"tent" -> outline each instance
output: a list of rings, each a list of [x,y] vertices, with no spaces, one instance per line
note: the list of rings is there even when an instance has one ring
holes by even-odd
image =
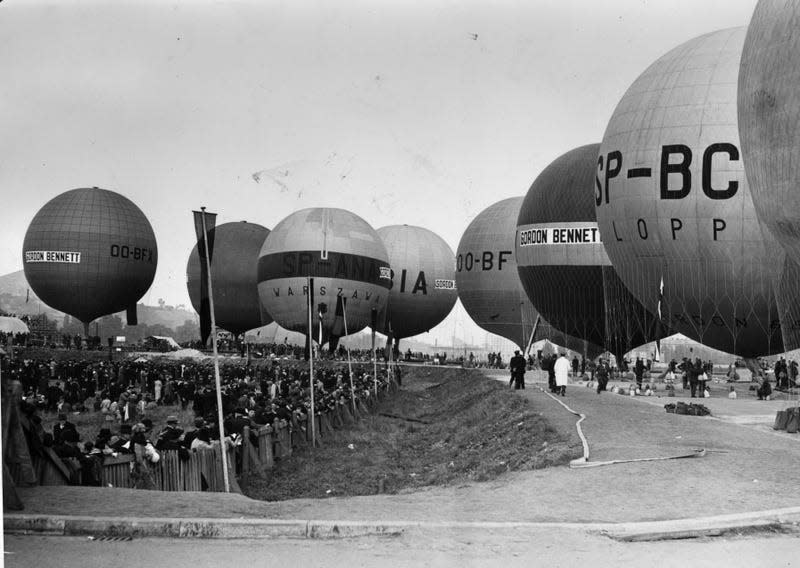
[[[0,316],[0,332],[11,333],[29,333],[29,329],[26,323],[16,317],[4,316]]]
[[[175,351],[181,348],[179,344],[171,337],[165,336],[149,336],[144,340],[145,344],[155,348],[164,351]]]

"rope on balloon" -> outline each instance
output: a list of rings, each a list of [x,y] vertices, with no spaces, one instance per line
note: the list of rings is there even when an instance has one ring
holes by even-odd
[[[542,388],[538,387],[540,391],[550,397],[561,405],[569,412],[580,417],[576,424],[576,428],[583,445],[583,456],[570,461],[569,466],[572,469],[576,469],[594,467],[625,463],[653,461],[701,457],[706,456],[706,448],[701,448],[695,449],[688,453],[679,455],[613,460],[594,462],[589,462],[589,447],[587,439],[583,433],[580,424],[586,419],[586,415],[578,412],[572,409],[556,397],[546,391]]]

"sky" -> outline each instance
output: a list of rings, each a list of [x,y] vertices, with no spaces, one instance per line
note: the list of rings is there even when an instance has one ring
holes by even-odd
[[[191,210],[203,206],[218,214],[218,223],[244,220],[272,228],[291,212],[308,207],[342,207],[360,215],[375,228],[401,223],[425,227],[442,236],[455,252],[466,226],[481,211],[504,198],[524,195],[536,177],[552,160],[574,147],[601,141],[608,121],[625,90],[648,65],[674,47],[703,33],[748,24],[757,0],[551,0],[407,0],[337,1],[269,0],[226,2],[192,1],[74,1],[0,0],[0,200],[0,275],[22,269],[22,242],[29,223],[46,201],[69,189],[96,186],[120,192],[138,204],[153,225],[159,248],[159,266],[145,303],[189,304],[184,268],[195,241]],[[460,309],[428,336],[478,340],[482,333]]]

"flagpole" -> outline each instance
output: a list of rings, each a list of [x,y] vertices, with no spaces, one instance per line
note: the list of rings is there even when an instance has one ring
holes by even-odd
[[[312,333],[313,327],[312,318],[313,306],[311,298],[313,291],[313,278],[307,276],[307,284],[308,288],[307,301],[308,325],[307,328],[309,340],[309,371],[310,393],[310,401],[311,405],[308,423],[310,424],[312,441],[312,452],[316,445],[315,414],[314,382],[313,349],[313,338]]]
[[[207,269],[207,280],[211,326],[211,332],[216,388],[216,395],[218,410],[218,423],[222,461],[224,486],[225,492],[230,492],[230,485],[227,462],[227,448],[225,442],[225,437],[223,419],[223,411],[221,389],[221,382],[219,368],[217,345],[217,333],[216,329],[212,287],[211,269],[205,215],[205,207],[201,207],[201,215],[205,257]]]
[[[351,356],[349,346],[347,346],[348,365],[348,369],[349,379],[351,390],[351,398],[353,409],[355,415],[356,409],[356,405],[354,385],[353,380],[352,367]],[[348,334],[347,324],[346,309],[346,301],[342,297],[342,304],[344,327],[344,333],[346,337]]]
[[[372,333],[372,347],[373,367],[374,389],[375,396],[377,401],[378,395],[377,367],[377,356],[375,348],[375,331],[373,328]]]

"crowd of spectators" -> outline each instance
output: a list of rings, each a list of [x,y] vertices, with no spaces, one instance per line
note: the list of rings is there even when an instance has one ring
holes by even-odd
[[[33,455],[45,447],[51,447],[60,458],[73,458],[80,466],[82,484],[98,486],[104,457],[128,453],[135,456],[132,478],[136,487],[149,488],[148,464],[157,461],[163,450],[177,450],[182,458],[188,457],[188,452],[219,444],[218,409],[213,364],[208,360],[154,361],[127,360],[111,362],[78,357],[64,361],[23,359],[3,360],[3,380],[19,381],[23,394],[22,411],[28,416],[35,432],[28,441]],[[246,427],[275,426],[282,421],[305,420],[310,411],[310,376],[307,362],[294,360],[266,359],[249,363],[245,360],[223,360],[220,368],[222,411],[226,436],[235,444]],[[319,414],[370,396],[376,384],[372,377],[373,364],[357,363],[353,365],[352,389],[347,362],[331,359],[317,362],[314,367],[315,411]],[[95,413],[104,425],[94,439],[86,439],[68,419],[72,413]],[[163,411],[190,411],[193,415],[194,429],[182,430],[175,415],[168,415],[164,424],[153,424],[152,416],[163,415]],[[58,413],[58,422],[51,433],[41,427],[43,413]],[[380,364],[377,383],[379,390],[387,387],[389,368]]]

